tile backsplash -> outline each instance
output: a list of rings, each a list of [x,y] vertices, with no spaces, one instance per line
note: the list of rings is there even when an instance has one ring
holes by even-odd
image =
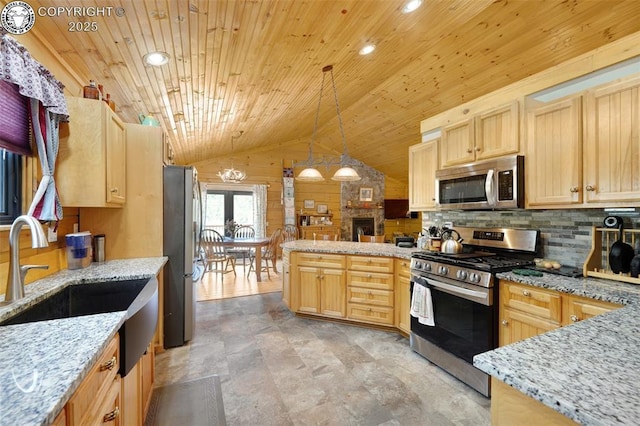
[[[625,228],[636,229],[640,228],[640,212],[636,211],[632,212],[606,212],[602,209],[576,209],[574,210],[520,210],[498,211],[455,211],[423,212],[423,229],[435,223],[442,225],[446,221],[452,222],[454,226],[467,227],[502,227],[536,229],[541,230],[542,250],[540,256],[557,260],[564,265],[582,268],[585,261],[591,249],[593,226],[602,227],[604,218],[609,215],[622,216]]]

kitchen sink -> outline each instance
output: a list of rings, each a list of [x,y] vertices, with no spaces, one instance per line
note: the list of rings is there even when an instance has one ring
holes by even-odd
[[[127,311],[126,321],[119,330],[120,338],[120,373],[123,378],[143,355],[152,339],[157,325],[158,301],[158,280],[154,277],[149,279],[106,281],[69,285],[57,293],[29,307],[10,318],[0,322],[0,326],[10,325],[104,313],[122,311]]]

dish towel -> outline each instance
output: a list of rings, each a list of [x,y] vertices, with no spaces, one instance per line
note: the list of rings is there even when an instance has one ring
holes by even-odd
[[[410,313],[411,316],[418,318],[418,322],[424,325],[431,326],[435,326],[430,288],[418,284],[414,284],[413,288]]]

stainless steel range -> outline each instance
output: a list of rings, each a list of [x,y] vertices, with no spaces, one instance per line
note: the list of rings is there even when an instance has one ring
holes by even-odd
[[[413,253],[411,261],[411,277],[412,309],[416,295],[423,295],[423,289],[414,289],[417,285],[428,288],[434,326],[428,325],[412,315],[411,322],[410,345],[413,350],[486,396],[490,395],[490,380],[488,375],[472,366],[473,355],[497,348],[498,338],[498,290],[496,273],[532,265],[539,247],[539,231],[503,228],[455,228],[463,239],[463,252],[456,254],[426,251]]]

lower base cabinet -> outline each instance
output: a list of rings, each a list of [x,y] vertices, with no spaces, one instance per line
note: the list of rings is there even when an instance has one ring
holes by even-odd
[[[406,260],[396,259],[396,263],[395,268],[396,272],[395,283],[395,305],[396,313],[395,324],[398,329],[406,334],[410,334],[410,305],[411,301],[410,284],[410,261]]]

